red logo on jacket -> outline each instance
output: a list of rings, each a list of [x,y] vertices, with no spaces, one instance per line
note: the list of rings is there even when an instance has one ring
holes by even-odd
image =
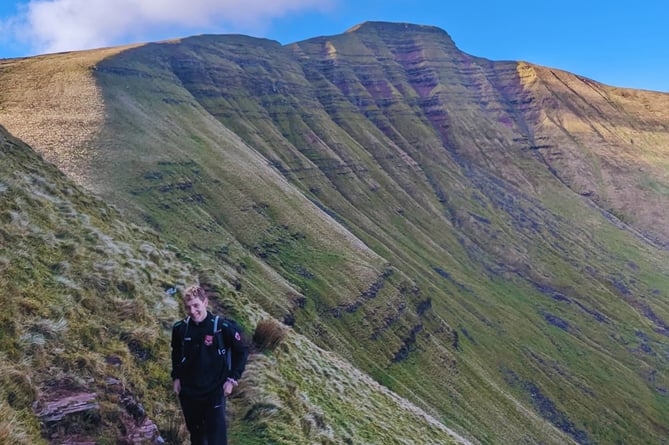
[[[213,336],[211,335],[206,335],[204,338],[204,342],[205,346],[211,346],[213,343]]]

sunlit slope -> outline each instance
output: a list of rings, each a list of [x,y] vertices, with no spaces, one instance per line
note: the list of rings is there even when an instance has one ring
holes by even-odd
[[[590,199],[599,206],[658,242],[666,245],[669,232],[666,224],[669,194],[669,94],[609,87],[588,79],[562,71],[526,64],[518,64],[518,71],[522,89],[529,98],[534,98],[533,103],[526,103],[523,107],[532,136],[528,143],[535,154],[562,181],[573,191]]]
[[[668,285],[664,227],[667,148],[667,118],[662,114],[668,95],[610,88],[570,74],[527,64],[493,62],[461,53],[443,30],[415,25],[367,23],[345,34],[288,45],[240,36],[204,36],[128,50],[100,62],[88,71],[97,83],[106,116],[90,143],[96,148],[79,164],[91,187],[141,221],[147,222],[188,255],[225,271],[226,277],[268,310],[323,347],[333,349],[389,387],[423,407],[437,419],[486,443],[634,442],[667,436]]]
[[[2,83],[0,90],[0,123],[14,135],[34,147],[48,160],[55,163],[72,178],[90,187],[94,186],[89,168],[91,158],[100,154],[93,142],[96,135],[104,121],[104,107],[100,90],[96,84],[94,74],[95,64],[107,57],[132,47],[128,46],[107,49],[77,52],[18,59],[0,60],[0,76]]]

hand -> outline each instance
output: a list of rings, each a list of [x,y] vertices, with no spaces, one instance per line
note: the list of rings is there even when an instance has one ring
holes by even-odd
[[[237,382],[231,379],[227,379],[223,386],[224,394],[227,397],[231,394],[235,386],[237,386]]]
[[[181,390],[181,386],[180,379],[176,379],[173,381],[173,385],[174,391],[177,395],[179,394]]]

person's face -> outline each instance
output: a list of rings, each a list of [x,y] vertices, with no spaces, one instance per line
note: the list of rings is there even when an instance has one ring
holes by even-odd
[[[194,298],[185,302],[186,309],[191,318],[197,323],[201,322],[206,318],[207,314],[208,299],[206,298],[202,300],[198,298]]]

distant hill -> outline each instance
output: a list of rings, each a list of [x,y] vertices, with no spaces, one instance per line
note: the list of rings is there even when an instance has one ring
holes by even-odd
[[[6,133],[3,158],[13,159],[18,152],[31,161],[19,169],[3,162],[3,228],[4,244],[3,300],[14,307],[0,331],[1,352],[14,360],[0,374],[22,390],[5,392],[3,406],[30,437],[40,434],[128,436],[116,423],[140,403],[166,440],[180,443],[178,410],[169,393],[167,355],[170,322],[179,317],[178,301],[164,290],[197,279],[218,295],[218,306],[240,318],[251,334],[259,320],[270,319],[289,334],[278,348],[253,355],[244,389],[231,408],[232,435],[240,443],[641,443],[659,443],[669,435],[669,230],[664,223],[669,215],[669,94],[610,87],[581,76],[525,62],[495,62],[461,52],[443,29],[410,24],[366,22],[338,36],[321,37],[287,45],[245,36],[198,36],[173,41],[0,61],[0,123],[65,173],[66,177]],[[43,402],[53,379],[73,381],[80,394],[96,393],[97,419],[61,420],[61,429],[37,422],[32,402]],[[83,309],[95,315],[82,329],[67,329],[70,352],[40,353],[59,330],[76,325]],[[127,392],[102,394],[110,378],[127,383]],[[131,367],[128,376],[114,374],[118,361]]]

